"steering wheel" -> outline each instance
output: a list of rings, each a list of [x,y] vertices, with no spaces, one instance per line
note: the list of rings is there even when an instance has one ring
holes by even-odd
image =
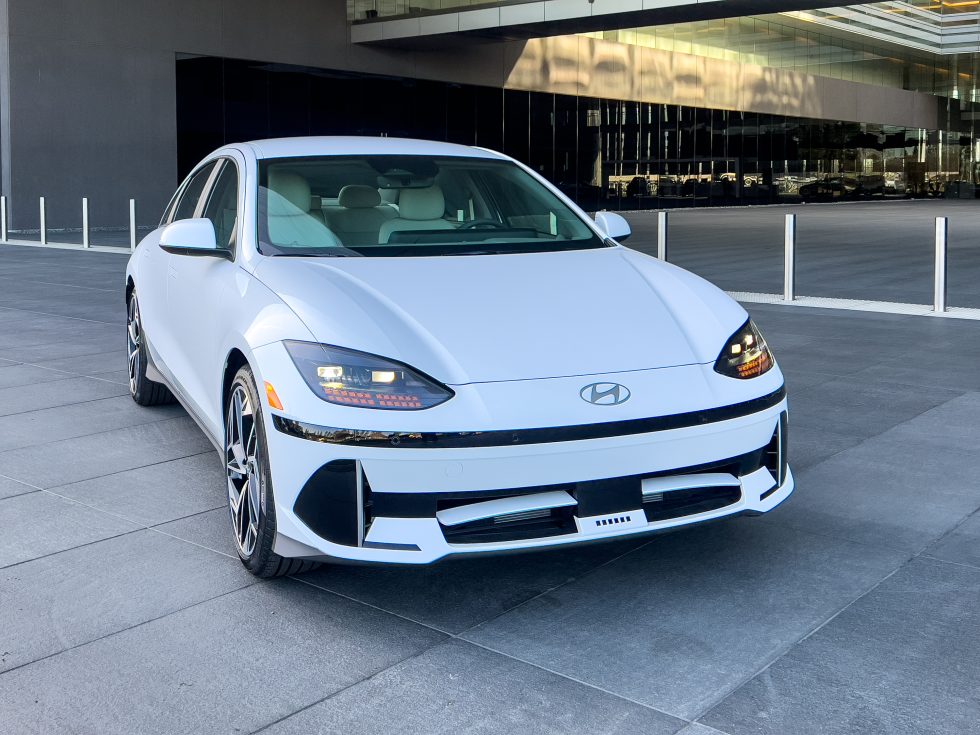
[[[456,229],[458,230],[485,229],[510,229],[509,225],[490,219],[476,219],[465,223]]]

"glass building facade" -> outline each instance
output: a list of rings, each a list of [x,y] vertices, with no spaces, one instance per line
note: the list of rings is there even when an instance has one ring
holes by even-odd
[[[206,153],[227,142],[268,137],[302,135],[378,135],[426,138],[494,148],[523,161],[556,184],[586,209],[637,209],[770,203],[867,197],[973,196],[972,184],[978,177],[975,140],[970,131],[956,132],[802,118],[415,80],[207,57],[177,60],[179,173],[182,177]]]

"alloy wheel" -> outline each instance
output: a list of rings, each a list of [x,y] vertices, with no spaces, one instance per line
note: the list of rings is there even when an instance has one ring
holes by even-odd
[[[127,341],[128,357],[129,387],[132,395],[136,395],[142,360],[141,351],[143,334],[141,326],[139,309],[136,296],[130,298],[127,317]]]
[[[257,430],[253,408],[248,392],[242,384],[236,383],[230,396],[226,424],[226,461],[229,504],[237,546],[243,558],[250,558],[255,549],[260,518],[261,477]]]

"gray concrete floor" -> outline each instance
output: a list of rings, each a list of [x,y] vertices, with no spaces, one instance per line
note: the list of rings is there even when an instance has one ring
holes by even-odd
[[[935,217],[949,217],[948,285],[950,306],[980,307],[980,200],[919,200],[670,211],[669,260],[699,273],[727,290],[782,293],[784,217],[788,213],[797,213],[797,290],[800,295],[927,304],[933,303]],[[628,245],[655,255],[656,251],[656,213],[625,213],[635,232]]]
[[[419,570],[329,566],[294,579],[258,583],[242,570],[231,545],[220,462],[188,417],[179,408],[143,409],[127,397],[123,344],[122,255],[3,246],[0,259],[0,733],[24,733],[492,733],[625,733],[742,734],[980,733],[980,486],[980,370],[980,322],[760,306],[751,308],[787,373],[792,415],[791,452],[799,487],[793,499],[766,518],[736,519],[667,535],[550,553],[450,562]],[[720,231],[725,215],[713,213],[707,236]]]

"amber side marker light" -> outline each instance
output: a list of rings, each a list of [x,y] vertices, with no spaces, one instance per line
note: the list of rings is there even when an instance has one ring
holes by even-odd
[[[272,384],[267,381],[264,382],[268,402],[271,408],[278,410],[284,410],[283,406]]]

